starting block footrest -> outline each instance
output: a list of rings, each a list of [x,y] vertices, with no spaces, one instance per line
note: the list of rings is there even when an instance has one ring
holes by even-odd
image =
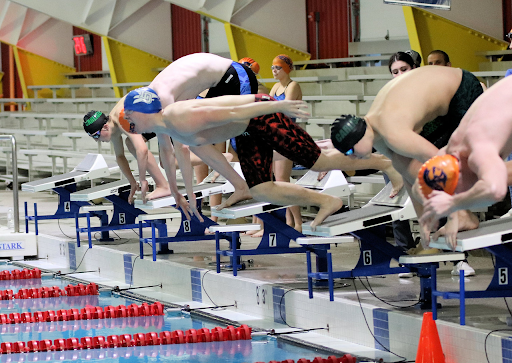
[[[238,232],[242,231],[259,230],[262,228],[259,224],[229,224],[227,225],[218,225],[210,226],[209,229],[212,232]]]
[[[447,252],[445,253],[434,254],[414,255],[404,255],[399,257],[399,263],[404,264],[418,264],[427,263],[444,262],[457,261],[461,261],[465,259],[465,254],[461,252]]]
[[[327,244],[346,243],[354,242],[355,240],[353,236],[351,235],[340,235],[342,236],[326,237],[301,237],[296,239],[296,242],[301,245]]]

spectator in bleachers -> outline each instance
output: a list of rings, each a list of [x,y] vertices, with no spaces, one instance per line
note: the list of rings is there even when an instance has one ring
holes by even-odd
[[[411,70],[416,68],[416,64],[410,54],[400,51],[395,53],[390,57],[388,67],[390,72],[394,78],[398,76]]]
[[[422,62],[422,58],[420,54],[417,52],[413,50],[406,50],[405,53],[409,54],[413,60],[415,65],[415,68],[419,68],[420,67]]]
[[[451,63],[449,57],[447,53],[441,50],[434,50],[429,53],[429,54],[427,58],[428,65],[432,65],[447,66],[451,67]]]
[[[285,100],[302,100],[302,92],[299,83],[291,79],[289,74],[293,68],[293,62],[289,56],[282,54],[275,57],[271,66],[273,77],[278,81],[271,89],[270,94],[276,101]],[[290,179],[293,166],[293,162],[287,158],[279,158],[273,161],[273,171],[276,181],[290,182]],[[302,216],[299,206],[292,206],[287,209],[286,214],[286,221],[288,225],[294,227],[297,231],[302,232]],[[293,123],[297,120],[292,119]]]

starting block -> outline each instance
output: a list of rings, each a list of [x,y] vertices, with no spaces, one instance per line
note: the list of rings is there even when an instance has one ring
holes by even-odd
[[[409,197],[404,187],[394,198],[388,197],[393,187],[389,182],[383,189],[362,208],[335,215],[329,217],[313,231],[308,224],[303,224],[303,233],[318,237],[314,238],[299,238],[300,244],[311,249],[321,244],[324,239],[327,251],[332,243],[345,243],[350,241],[347,234],[357,237],[360,241],[361,254],[357,264],[351,271],[333,271],[331,252],[326,251],[327,256],[327,272],[312,272],[311,250],[307,250],[307,261],[309,297],[313,299],[313,285],[315,280],[328,280],[330,301],[334,301],[334,278],[352,278],[356,276],[366,276],[392,274],[411,271],[409,267],[390,267],[391,259],[397,260],[405,253],[386,241],[384,229],[380,225],[397,220],[406,220],[417,217]],[[426,306],[429,298],[425,296]],[[427,281],[422,282],[427,287]],[[428,290],[423,294],[428,296]]]
[[[100,185],[71,194],[71,201],[87,202],[95,199],[102,198],[109,200],[113,204],[104,206],[100,205],[83,207],[82,210],[93,211],[101,211],[114,210],[110,223],[104,223],[99,227],[91,227],[90,218],[90,213],[86,213],[87,221],[87,228],[79,228],[78,214],[75,219],[77,243],[80,247],[80,232],[87,232],[89,247],[92,248],[92,232],[106,232],[114,230],[139,228],[139,232],[144,227],[151,227],[154,223],[154,227],[158,230],[159,236],[163,237],[167,236],[167,228],[164,221],[161,218],[152,222],[140,222],[140,216],[147,213],[128,203],[128,198],[130,191],[130,182],[126,179]],[[168,249],[167,245],[163,245],[159,253],[173,253]],[[147,177],[148,184],[154,184],[153,178]]]
[[[245,200],[219,211],[212,211],[212,215],[229,219],[233,219],[255,215],[264,221],[264,234],[257,248],[240,250],[237,244],[232,243],[230,250],[220,250],[219,238],[216,238],[217,272],[220,272],[220,255],[229,256],[233,267],[233,276],[237,275],[239,255],[257,255],[291,253],[305,253],[311,249],[307,247],[289,247],[290,240],[295,240],[306,236],[286,224],[286,206],[275,205],[254,200]],[[328,173],[319,182],[318,177],[319,173],[310,170],[295,184],[327,194],[341,197],[350,195],[354,189],[353,185],[347,183],[342,171],[333,170]],[[315,246],[314,250],[317,255],[317,268],[325,272],[326,264],[326,244]]]
[[[161,236],[157,237],[154,228],[154,223],[151,223],[152,229],[152,233],[151,238],[144,238],[141,230],[140,239],[140,258],[143,259],[143,243],[151,243],[153,247],[153,261],[156,261],[155,246],[162,243],[195,241],[200,240],[210,240],[216,237],[213,235],[206,235],[205,230],[218,224],[202,214],[202,199],[211,195],[223,193],[233,193],[234,187],[226,179],[221,176],[217,177],[216,172],[212,172],[202,183],[193,187],[197,203],[197,209],[204,221],[205,222],[201,222],[193,215],[189,221],[181,210],[178,210],[181,215],[181,225],[179,230],[175,236]],[[175,200],[173,196],[169,196],[148,201],[145,205],[140,201],[135,201],[135,206],[143,210],[156,210],[160,208],[172,206],[176,204]],[[237,172],[241,173],[241,171],[239,163],[230,163]],[[187,198],[185,188],[178,191]],[[222,238],[227,238],[223,233]]]
[[[58,210],[52,215],[38,215],[37,210],[37,203],[34,203],[34,215],[29,217],[27,201],[25,204],[25,220],[26,234],[29,230],[29,221],[33,220],[35,223],[35,234],[38,235],[38,220],[74,218],[87,216],[84,214],[80,214],[80,208],[90,204],[89,202],[75,201],[71,201],[70,197],[76,190],[76,182],[85,181],[109,176],[114,172],[118,170],[119,166],[109,167],[101,154],[88,154],[71,172],[35,181],[22,184],[22,191],[32,192],[36,192],[52,190],[58,194],[59,198]],[[102,224],[107,222],[107,216],[105,212],[93,212],[97,216],[102,220]],[[102,237],[108,239],[108,233]]]
[[[462,252],[475,249],[484,248],[492,254],[495,258],[494,269],[494,275],[486,290],[482,291],[465,291],[465,284],[464,273],[462,270],[459,280],[459,291],[452,292],[438,291],[435,277],[436,272],[436,268],[432,266],[432,291],[433,301],[432,308],[433,318],[437,320],[437,296],[446,299],[459,299],[460,305],[460,324],[465,326],[465,298],[487,298],[508,297],[512,296],[512,281],[509,275],[512,270],[512,246],[508,244],[512,239],[512,217],[505,218],[492,220],[481,223],[478,229],[458,233],[457,240],[456,251]],[[444,237],[440,237],[438,241],[433,241],[429,244],[432,247],[451,250],[445,241]]]

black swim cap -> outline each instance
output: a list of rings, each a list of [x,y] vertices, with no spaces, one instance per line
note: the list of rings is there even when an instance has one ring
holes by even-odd
[[[334,147],[344,154],[354,147],[363,137],[366,131],[366,123],[363,118],[353,115],[342,115],[334,121],[331,127],[331,140]]]
[[[92,136],[100,130],[101,130],[108,120],[108,117],[103,113],[99,111],[93,111],[88,112],[84,117],[83,127],[86,133],[90,136]]]

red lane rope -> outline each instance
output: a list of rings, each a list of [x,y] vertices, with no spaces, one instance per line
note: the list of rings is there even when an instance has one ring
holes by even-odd
[[[31,288],[25,289],[26,288],[19,289],[15,295],[13,290],[0,290],[0,300],[25,299],[46,298],[64,296],[75,296],[98,295],[98,286],[94,283],[90,283],[87,285],[80,284],[74,285],[67,285],[64,290],[56,286],[52,287]]]
[[[24,269],[20,271],[21,270],[6,270],[0,271],[0,280],[13,280],[28,279],[41,278],[41,272],[39,269],[35,268],[32,270]]]
[[[112,335],[106,337],[102,336],[60,339],[55,339],[53,342],[47,339],[39,341],[33,340],[26,342],[21,341],[13,342],[2,342],[0,345],[0,353],[5,354],[44,351],[42,352],[71,350],[92,349],[126,347],[160,345],[194,343],[205,342],[224,341],[247,340],[251,340],[251,328],[244,324],[237,328],[230,326],[225,328],[217,327],[210,330],[206,328],[198,329],[191,329],[184,332],[180,330],[156,332],[130,334]]]
[[[52,310],[44,311],[4,314],[0,314],[0,324],[12,324],[63,321],[81,320],[104,319],[130,317],[155,316],[164,315],[164,307],[159,301],[151,305],[144,303],[140,305],[132,304],[128,306],[120,305],[116,307],[107,305],[104,309],[98,306],[87,306],[79,310],[75,308],[67,310],[63,309],[55,311]]]
[[[309,359],[303,358],[297,360],[297,363],[356,363],[356,358],[349,354],[346,354],[341,357],[331,356],[327,358],[315,357],[311,362]],[[287,359],[279,362],[274,360],[269,362],[270,363],[295,363],[295,361],[291,359]],[[258,363],[265,363],[263,362],[255,362]]]

